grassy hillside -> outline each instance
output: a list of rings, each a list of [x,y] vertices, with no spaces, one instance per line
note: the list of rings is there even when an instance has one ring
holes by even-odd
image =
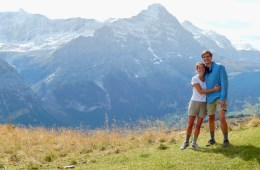
[[[203,126],[198,142],[201,147],[200,151],[189,148],[182,150],[179,149],[185,137],[185,132],[181,130],[167,129],[160,126],[137,130],[132,130],[124,128],[107,130],[83,131],[76,131],[69,129],[20,128],[16,128],[11,125],[4,125],[0,126],[0,169],[62,169],[72,167],[75,169],[89,169],[93,170],[98,169],[130,169],[134,170],[139,169],[155,170],[168,169],[241,169],[260,169],[260,119],[256,117],[252,117],[247,120],[235,119],[229,120],[230,128],[230,139],[232,146],[225,148],[221,147],[222,141],[222,136],[221,131],[217,128],[216,135],[217,145],[207,148],[205,146],[209,136],[207,124]]]

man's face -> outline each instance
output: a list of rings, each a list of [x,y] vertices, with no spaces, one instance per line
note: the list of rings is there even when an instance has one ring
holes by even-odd
[[[203,62],[204,62],[206,65],[211,64],[212,60],[212,58],[209,53],[205,53],[202,57]]]

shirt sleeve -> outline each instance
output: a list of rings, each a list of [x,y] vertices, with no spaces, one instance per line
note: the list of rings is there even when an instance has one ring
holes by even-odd
[[[220,101],[226,101],[228,93],[228,78],[227,73],[224,66],[221,66],[220,69],[220,76],[221,88],[221,92]]]
[[[195,75],[193,78],[192,76],[191,85],[193,86],[195,84],[199,83],[199,81],[197,77]]]

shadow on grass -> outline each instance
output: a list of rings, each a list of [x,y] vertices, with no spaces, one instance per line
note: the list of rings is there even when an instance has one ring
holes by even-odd
[[[222,145],[218,144],[217,145],[217,146],[213,148],[203,148],[199,150],[196,151],[199,151],[209,153],[223,154],[225,156],[230,158],[234,158],[237,157],[242,159],[246,161],[255,160],[259,163],[260,163],[260,148],[252,145],[232,145],[228,147],[223,147]]]

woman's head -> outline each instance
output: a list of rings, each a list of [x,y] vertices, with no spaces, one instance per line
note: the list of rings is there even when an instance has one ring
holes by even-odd
[[[205,64],[201,62],[197,62],[199,63],[196,63],[195,67],[196,65],[196,71],[198,75],[204,75],[205,73]]]

